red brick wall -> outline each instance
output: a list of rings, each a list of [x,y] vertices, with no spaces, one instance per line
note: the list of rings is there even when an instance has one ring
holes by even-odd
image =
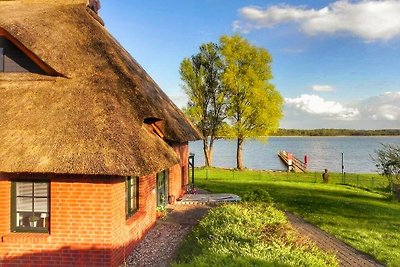
[[[187,142],[185,143],[179,143],[171,144],[172,147],[178,155],[181,160],[180,164],[175,165],[169,169],[169,195],[177,199],[183,195],[185,191],[185,185],[188,184],[188,155],[189,147]],[[184,177],[184,181],[182,184],[182,170]]]
[[[67,179],[55,177],[51,178],[51,202],[50,234],[18,233],[10,233],[10,182],[0,179],[0,266],[32,266],[40,264],[40,266],[118,266],[123,263],[124,255],[128,255],[134,245],[140,238],[155,222],[155,195],[152,191],[155,186],[155,175],[139,178],[140,204],[140,210],[127,221],[125,215],[125,181],[123,177],[76,177]]]
[[[125,191],[124,185],[121,184],[114,187],[112,191],[112,202],[111,204],[113,217],[116,219],[113,222],[112,229],[113,235],[111,240],[113,245],[112,265],[116,266],[120,265],[133,249],[136,244],[142,237],[153,225],[156,219],[156,174],[139,178],[139,210],[128,219],[125,218],[125,205],[124,203],[125,195],[120,193]]]
[[[4,175],[0,176],[0,267],[11,266],[119,266],[130,253],[143,235],[147,231],[152,227],[155,221],[156,196],[155,192],[156,178],[155,174],[139,178],[139,210],[128,220],[125,216],[125,177],[74,176],[62,176],[24,175],[24,177],[30,176],[34,179],[43,178],[51,181],[50,190],[51,201],[50,234],[16,233],[10,233],[11,179],[18,179],[17,175]],[[188,183],[187,179],[188,143],[174,144],[172,146],[181,159],[181,163],[169,168],[169,193],[177,198],[183,194],[181,175],[183,169],[185,176],[184,184]]]
[[[5,180],[0,177],[0,233],[8,232],[7,231],[10,226],[10,201],[11,185],[9,181]],[[4,252],[0,244],[0,255]]]

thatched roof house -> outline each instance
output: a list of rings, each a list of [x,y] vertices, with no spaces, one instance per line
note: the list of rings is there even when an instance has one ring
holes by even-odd
[[[86,0],[0,0],[0,122],[0,265],[81,266],[120,266],[138,241],[155,222],[157,205],[164,205],[183,195],[188,181],[188,141],[200,139],[201,135],[191,123],[141,67],[107,31],[100,17],[86,6]]]
[[[176,156],[171,149],[145,129],[144,121],[149,118],[161,119],[165,128],[164,132],[166,140],[181,142],[199,139],[200,135],[182,113],[161,90],[143,69],[121,46],[96,19],[95,15],[84,6],[86,1],[72,0],[58,1],[34,0],[0,1],[0,35],[11,35],[51,69],[50,76],[30,73],[0,74],[0,97],[2,101],[0,108],[0,172],[34,172],[84,174],[143,175],[160,170],[177,162]]]

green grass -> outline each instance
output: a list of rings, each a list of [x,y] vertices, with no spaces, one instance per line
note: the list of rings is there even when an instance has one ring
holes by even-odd
[[[249,202],[245,203],[222,205],[210,211],[207,215],[184,241],[179,252],[177,262],[174,267],[191,266],[294,266],[338,266],[336,258],[321,251],[312,244],[300,238],[288,225],[285,215],[271,205],[262,203]]]
[[[333,176],[330,184],[322,184],[319,177],[317,181],[310,181],[313,174],[293,174],[251,171],[236,172],[220,169],[208,169],[208,179],[204,169],[197,169],[196,174],[196,186],[214,192],[226,192],[233,193],[243,196],[246,192],[261,188],[267,191],[280,208],[285,209],[300,215],[307,220],[356,248],[374,257],[379,261],[389,266],[400,266],[400,204],[388,199],[386,195],[349,186],[336,184]],[[383,180],[378,181],[383,185],[379,188],[371,188],[375,191],[385,191],[387,186]],[[367,177],[371,175],[360,175],[359,183],[362,177]]]
[[[239,171],[232,169],[204,168],[196,169],[196,178],[204,179],[211,178],[214,180],[223,179],[223,180],[228,178],[232,180],[241,179],[244,177],[256,180],[281,181],[299,182],[318,183],[322,183],[322,173],[315,172],[301,173],[303,174],[283,172],[257,171],[249,170]],[[345,173],[343,177],[341,173],[329,173],[329,184],[343,184],[361,188],[371,191],[374,191],[380,193],[386,193],[390,192],[388,182],[386,178],[377,174],[363,174]]]

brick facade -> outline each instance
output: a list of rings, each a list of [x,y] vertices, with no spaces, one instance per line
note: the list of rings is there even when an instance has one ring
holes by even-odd
[[[188,161],[189,151],[188,144],[181,144],[175,143],[177,144],[171,144],[172,147],[178,155],[181,160],[181,163],[170,168],[169,171],[169,195],[172,196],[175,200],[182,196],[185,192],[187,183],[189,183],[188,178]]]
[[[74,175],[40,175],[28,174],[33,179],[47,179],[50,183],[50,233],[10,233],[11,187],[11,180],[18,180],[19,176],[14,174],[2,174],[0,180],[0,267],[11,266],[119,266],[129,254],[140,239],[155,223],[156,215],[156,173],[139,178],[139,210],[131,217],[126,220],[125,211],[125,177],[88,176]],[[177,198],[183,194],[181,170],[184,170],[185,184],[187,183],[187,169],[188,143],[171,145],[181,158],[181,163],[171,167],[169,171],[169,192]]]

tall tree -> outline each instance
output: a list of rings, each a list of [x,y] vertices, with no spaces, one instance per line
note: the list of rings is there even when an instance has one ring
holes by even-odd
[[[269,81],[272,79],[271,66],[270,66],[272,59],[267,50],[253,46],[245,39],[237,35],[232,36],[222,36],[220,39],[220,46],[224,69],[222,76],[222,82],[229,94],[227,114],[234,135],[237,139],[237,169],[243,169],[242,146],[245,139],[249,137],[262,136],[267,136],[278,129],[279,121],[282,116],[282,98]]]
[[[220,56],[218,44],[212,43],[207,43],[200,46],[198,54],[194,55],[190,58],[186,58],[181,62],[180,71],[181,78],[184,83],[183,88],[189,99],[188,105],[185,111],[201,131],[204,137],[203,142],[203,149],[205,157],[205,166],[212,166],[213,146],[214,142],[226,116],[226,102],[225,91],[220,81],[222,69],[222,62]]]

